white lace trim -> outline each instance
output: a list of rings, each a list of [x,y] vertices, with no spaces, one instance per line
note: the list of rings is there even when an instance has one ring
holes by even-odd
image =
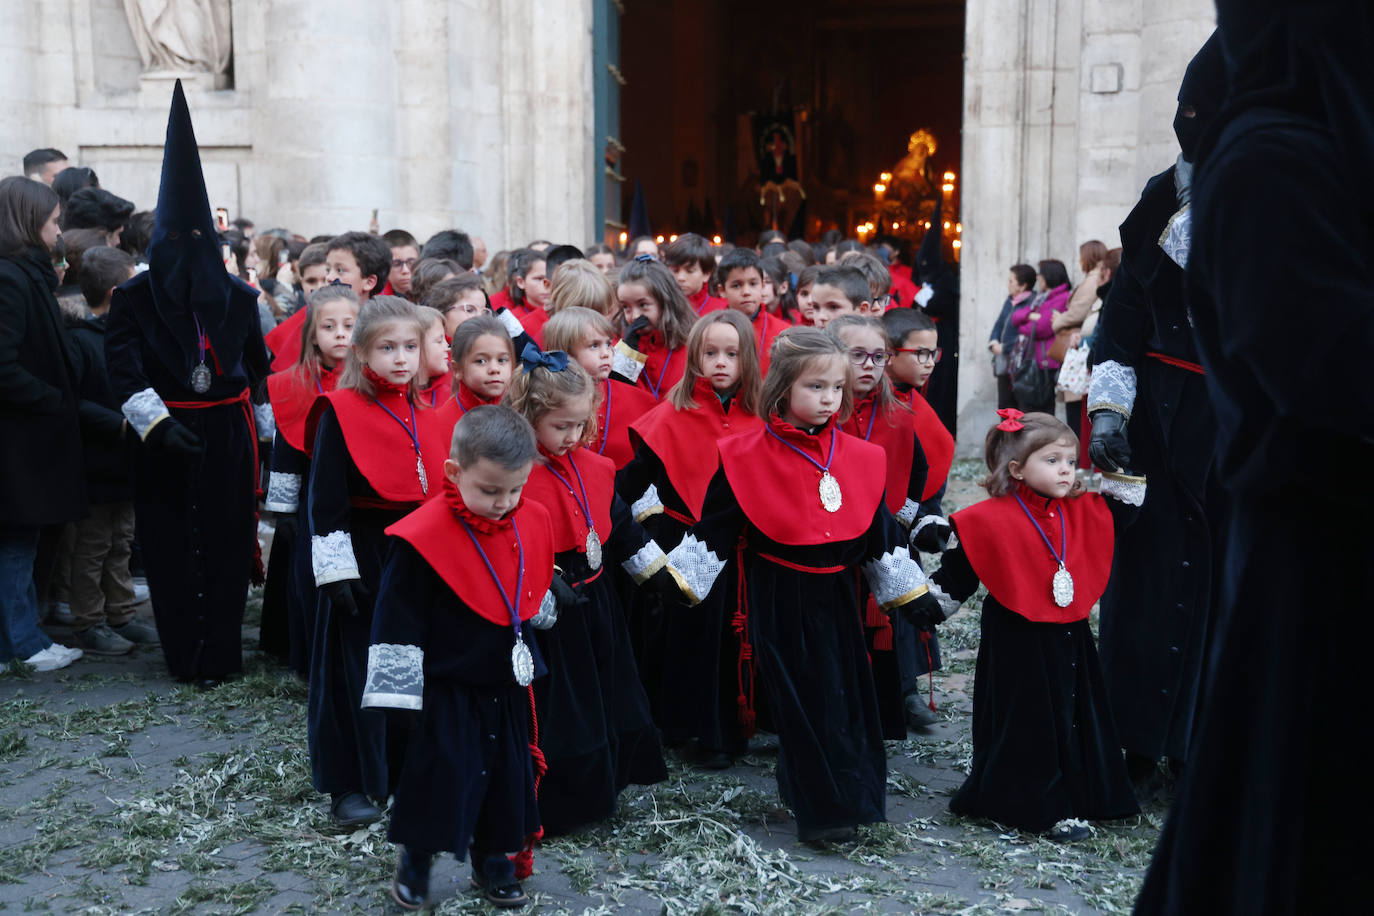
[[[660,547],[655,541],[651,540],[630,558],[622,562],[622,568],[633,577],[637,583],[641,583],[655,574],[666,565],[668,559]]]
[[[121,411],[141,439],[146,439],[148,433],[155,424],[170,415],[166,405],[153,388],[149,387],[131,396],[121,407]]]
[[[714,583],[726,565],[725,561],[714,554],[705,544],[689,533],[683,539],[681,543],[667,555],[668,567],[683,590],[689,604],[696,605],[709,594]]]
[[[1173,215],[1159,241],[1160,246],[1164,253],[1181,268],[1186,269],[1191,243],[1191,207],[1186,205]]]
[[[631,348],[622,341],[617,343],[613,355],[612,370],[632,382],[637,381],[647,357]]]
[[[946,518],[938,515],[928,515],[923,517],[917,522],[913,533],[917,533],[929,525],[934,524],[948,526],[949,524]]]
[[[954,550],[959,546],[959,541],[956,533],[952,532],[946,544],[946,552]]]
[[[650,484],[642,496],[631,504],[631,511],[635,521],[640,522],[653,515],[661,513],[665,510],[655,484]]]
[[[360,578],[349,532],[340,530],[323,535],[314,535],[311,539],[311,559],[316,585],[321,586],[334,582]]]
[[[911,556],[908,547],[901,546],[864,565],[863,571],[876,601],[883,609],[892,609],[913,600],[925,591],[926,577],[919,564]]]
[[[544,630],[551,628],[558,620],[557,604],[551,588],[545,594],[541,600],[539,611],[529,621],[534,628]]]
[[[1112,360],[1094,365],[1088,392],[1088,413],[1104,409],[1119,413],[1129,419],[1131,415],[1136,394],[1136,369]]]
[[[1139,478],[1119,476],[1109,476],[1104,473],[1099,489],[1100,495],[1113,498],[1125,504],[1138,507],[1142,506],[1146,496],[1147,486],[1145,478]]]
[[[269,511],[283,513],[294,513],[298,510],[301,481],[301,474],[272,471],[270,474],[268,490],[265,498],[265,508]]]
[[[502,308],[496,316],[512,339],[517,338],[526,333],[525,329],[516,316],[510,310]]]
[[[895,515],[896,520],[902,525],[907,528],[911,527],[920,511],[920,504],[913,500],[907,499],[899,510]]]
[[[366,679],[361,703],[361,707],[384,707],[415,710],[421,710],[424,686],[423,651],[418,645],[374,644],[369,646]]]
[[[928,584],[929,592],[938,602],[946,618],[953,616],[961,606],[961,602],[957,601],[932,580]]]
[[[260,441],[265,440],[269,441],[274,437],[276,428],[275,423],[275,417],[270,402],[258,404],[253,406],[257,436]]]

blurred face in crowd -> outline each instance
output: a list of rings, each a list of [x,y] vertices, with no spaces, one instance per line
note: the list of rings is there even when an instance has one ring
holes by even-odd
[[[420,254],[414,246],[404,245],[391,248],[392,259],[389,279],[393,292],[398,295],[408,296],[411,290],[413,271]]]
[[[605,252],[590,255],[589,261],[595,266],[605,275],[609,275],[616,267],[616,260],[613,254]]]
[[[345,358],[350,345],[357,312],[357,306],[345,300],[331,300],[320,307],[316,323],[315,342],[322,363],[326,366],[332,368]]]
[[[610,338],[595,332],[588,332],[570,355],[574,359],[582,366],[595,381],[603,381],[609,377],[611,371],[613,358],[613,342]]]
[[[886,350],[886,338],[874,329],[859,327],[849,327],[838,333],[841,339],[850,352],[850,361],[853,368],[854,380],[854,392],[857,398],[866,395],[879,383],[884,370],[884,366],[876,365],[869,354]]]
[[[530,307],[541,309],[546,308],[551,286],[546,268],[546,262],[542,260],[533,263],[524,277],[515,276],[515,284],[524,291],[526,302]]]
[[[308,300],[309,294],[323,286],[327,283],[328,269],[326,264],[321,263],[312,265],[303,269],[300,273],[300,285]]]
[[[326,278],[327,282],[332,282],[336,279],[352,288],[358,295],[361,300],[366,301],[373,292],[378,278],[374,275],[363,277],[354,255],[347,249],[341,248],[329,251],[326,260],[327,273]]]
[[[31,177],[36,177],[44,183],[51,186],[55,178],[58,174],[69,166],[68,160],[64,159],[60,159],[46,163],[42,166]]]
[[[767,301],[766,294],[769,287],[759,270],[753,267],[732,269],[721,285],[728,304],[730,308],[743,314],[751,320],[756,317],[761,305]]]
[[[823,328],[835,317],[841,314],[857,312],[855,307],[839,287],[818,283],[813,285],[811,292],[813,322],[816,327]]]
[[[899,344],[889,368],[889,372],[894,382],[917,388],[923,387],[933,372],[939,356],[936,331],[932,330],[912,331],[903,343]]]
[[[561,456],[572,450],[581,442],[592,413],[592,396],[588,394],[567,399],[544,415],[534,425],[537,439],[540,446],[548,453],[555,456]]]
[[[651,326],[657,328],[662,317],[662,310],[658,302],[650,292],[647,284],[640,282],[627,282],[619,285],[617,289],[617,298],[625,313],[625,321],[630,324],[642,316],[647,318]]]
[[[487,248],[484,239],[479,236],[473,236],[471,240],[474,252],[473,257],[473,265],[474,269],[480,270],[486,263],[488,256]]]
[[[659,250],[657,245],[653,240],[645,239],[636,244],[635,249],[629,254],[632,258],[644,254],[649,254],[657,258],[659,255]]]
[[[53,251],[61,234],[58,222],[61,207],[55,207],[43,225],[40,231],[40,237],[48,251]]]
[[[448,339],[445,334],[445,325],[443,321],[435,321],[431,327],[425,332],[423,340],[424,360],[424,367],[429,380],[445,375],[449,370],[449,349]]]
[[[699,370],[709,381],[715,390],[720,393],[733,392],[738,386],[741,374],[740,350],[741,346],[739,335],[734,327],[722,321],[711,323],[702,336]]]
[[[706,281],[706,275],[699,263],[694,262],[672,266],[670,269],[683,295],[689,299],[699,293]]]
[[[444,314],[444,328],[446,336],[451,339],[456,330],[464,321],[486,312],[486,301],[481,291],[474,289],[469,289],[461,292]]]

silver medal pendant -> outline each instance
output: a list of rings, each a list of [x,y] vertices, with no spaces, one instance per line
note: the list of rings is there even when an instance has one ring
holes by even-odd
[[[594,528],[588,531],[585,544],[586,548],[586,556],[588,565],[591,570],[596,570],[600,568],[602,563],[602,544]]]
[[[842,493],[838,482],[827,470],[823,474],[819,482],[818,490],[821,503],[825,510],[832,513],[836,512],[842,507]]]
[[[422,494],[427,495],[428,491],[428,486],[427,475],[423,464],[422,457],[417,456],[416,463],[416,468],[419,481],[422,490]]]
[[[1064,565],[1060,564],[1052,579],[1052,593],[1056,605],[1062,608],[1070,606],[1074,599],[1074,585],[1072,577]]]
[[[203,394],[209,391],[212,381],[212,374],[207,365],[202,360],[193,370],[190,377],[190,385],[192,390],[198,394]]]
[[[511,659],[514,678],[518,685],[523,687],[531,685],[534,675],[534,664],[532,654],[524,642],[521,634],[517,629],[515,645],[512,650]]]

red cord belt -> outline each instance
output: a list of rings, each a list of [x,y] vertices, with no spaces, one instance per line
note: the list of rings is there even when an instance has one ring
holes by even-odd
[[[1154,351],[1147,351],[1146,356],[1157,360],[1165,364],[1197,374],[1202,375],[1206,375],[1206,370],[1202,365]]]

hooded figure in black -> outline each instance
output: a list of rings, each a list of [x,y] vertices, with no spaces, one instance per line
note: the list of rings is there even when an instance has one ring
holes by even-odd
[[[255,290],[227,273],[222,261],[186,100],[179,81],[172,99],[154,229],[147,253],[149,268],[114,291],[105,345],[110,379],[129,425],[141,439],[133,465],[137,527],[157,624],[168,667],[175,677],[213,683],[241,671],[240,634],[249,579],[260,572],[256,535],[257,476],[256,435],[248,391],[268,374],[267,354],[259,326]]]
[[[915,256],[914,279],[921,287],[916,296],[915,306],[922,308],[936,323],[937,345],[943,353],[928,381],[925,397],[950,433],[957,436],[957,389],[959,322],[959,290],[957,273],[943,260],[942,250],[943,238],[941,205],[937,204],[930,221],[931,229],[926,232]]]
[[[1160,758],[1186,762],[1200,686],[1212,596],[1212,564],[1223,500],[1213,467],[1216,421],[1195,346],[1184,294],[1186,242],[1190,176],[1200,134],[1218,113],[1227,88],[1220,38],[1214,33],[1190,63],[1181,88],[1175,127],[1182,151],[1176,165],[1150,179],[1138,204],[1120,227],[1123,258],[1105,299],[1093,346],[1094,370],[1087,405],[1092,420],[1091,453],[1098,469],[1147,477],[1144,502],[1134,523],[1119,533],[1110,583],[1101,600],[1099,653],[1117,729],[1136,788],[1149,791]]]
[[[1180,789],[1138,902],[1137,913],[1354,913],[1370,906],[1359,876],[1368,868],[1371,802],[1368,689],[1374,583],[1374,491],[1366,478],[1374,462],[1374,388],[1368,371],[1374,328],[1374,8],[1365,0],[1299,3],[1294,0],[1220,0],[1218,21],[1231,89],[1226,104],[1200,142],[1192,187],[1192,231],[1187,273],[1188,302],[1217,420],[1217,470],[1229,496],[1220,588],[1199,716]]]

